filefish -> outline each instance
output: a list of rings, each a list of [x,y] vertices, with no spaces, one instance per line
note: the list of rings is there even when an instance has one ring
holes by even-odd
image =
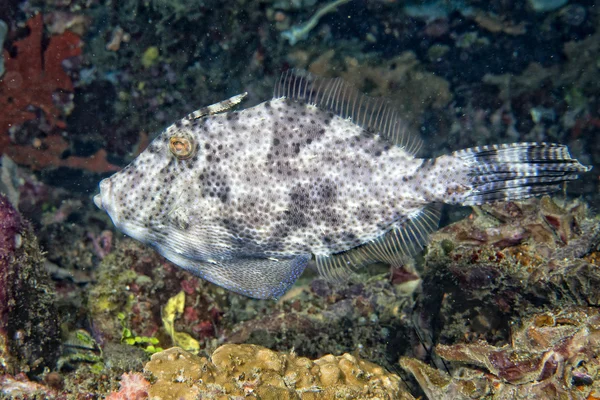
[[[368,97],[341,80],[317,77],[303,71],[292,70],[283,74],[275,86],[273,99],[240,111],[231,111],[244,98],[243,94],[193,112],[165,129],[131,164],[99,183],[100,193],[94,197],[95,204],[108,213],[116,227],[127,235],[153,247],[168,260],[200,277],[227,289],[254,298],[280,298],[310,264],[328,279],[342,279],[360,267],[376,262],[399,265],[426,245],[429,234],[438,228],[441,204],[476,205],[499,201],[518,200],[559,190],[563,182],[575,179],[590,169],[571,157],[566,145],[536,142],[491,145],[469,148],[435,158],[418,158],[421,140],[411,134],[394,109],[384,99]]]

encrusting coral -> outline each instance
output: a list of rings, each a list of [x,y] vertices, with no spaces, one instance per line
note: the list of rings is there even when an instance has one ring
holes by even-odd
[[[411,395],[406,393],[401,389],[399,377],[370,362],[359,359],[349,354],[339,356],[327,355],[316,360],[285,353],[276,352],[260,346],[247,344],[241,345],[228,344],[220,347],[213,353],[210,360],[204,357],[199,357],[175,347],[153,355],[151,361],[145,365],[145,371],[152,374],[156,381],[148,390],[149,397],[159,399],[229,399],[233,396],[241,396],[245,398],[314,400],[321,399],[414,399]]]

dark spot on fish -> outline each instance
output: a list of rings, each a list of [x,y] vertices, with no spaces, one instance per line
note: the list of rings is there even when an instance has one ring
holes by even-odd
[[[349,231],[345,231],[342,233],[342,237],[343,237],[345,241],[350,242],[355,242],[357,239],[357,237],[355,233]]]

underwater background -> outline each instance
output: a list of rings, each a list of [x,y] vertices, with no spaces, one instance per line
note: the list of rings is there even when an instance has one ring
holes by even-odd
[[[291,0],[171,0],[0,0],[0,154],[0,398],[53,399],[219,399],[242,398],[273,399],[600,399],[600,179],[600,7],[596,1],[540,0],[515,1]],[[435,156],[475,145],[542,141],[566,144],[575,158],[594,169],[553,196],[477,207],[445,207],[441,225],[424,252],[402,269],[375,264],[347,283],[331,284],[310,271],[279,301],[248,299],[204,281],[166,261],[152,249],[121,234],[92,200],[100,181],[130,163],[164,127],[194,110],[246,91],[245,108],[269,99],[282,71],[298,67],[324,77],[342,77],[366,94],[388,98],[415,132],[425,140],[424,155]]]

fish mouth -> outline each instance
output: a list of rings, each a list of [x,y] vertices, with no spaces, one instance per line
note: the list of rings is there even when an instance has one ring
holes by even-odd
[[[103,209],[102,204],[101,196],[100,194],[96,194],[93,198],[93,201],[96,206],[100,209]]]
[[[108,206],[109,206],[112,193],[112,186],[110,180],[108,179],[104,179],[99,183],[100,193],[95,195],[93,198],[94,204],[99,208],[108,211]]]

